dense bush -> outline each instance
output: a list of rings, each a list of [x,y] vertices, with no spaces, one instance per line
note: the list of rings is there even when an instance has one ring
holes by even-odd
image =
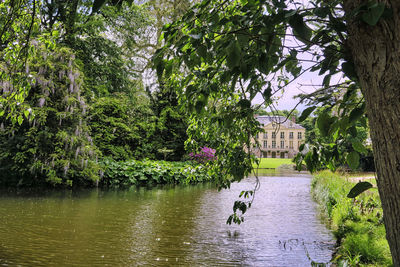
[[[151,148],[144,149],[144,143],[149,144],[148,135],[154,134],[155,129],[154,116],[148,115],[144,107],[132,102],[127,95],[123,93],[119,93],[109,97],[97,98],[90,108],[90,116],[88,124],[91,126],[91,133],[94,143],[101,152],[103,157],[111,157],[115,160],[125,160],[129,158],[133,158],[140,159],[149,155],[144,150],[155,153]]]
[[[213,177],[208,173],[208,169],[206,165],[193,164],[190,162],[179,162],[157,161],[146,160],[142,161],[133,160],[123,161],[115,161],[111,159],[106,159],[103,163],[105,171],[104,175],[100,181],[100,185],[106,187],[126,187],[134,185],[174,184],[192,184],[200,182],[211,181]]]
[[[36,56],[29,61],[29,73],[35,76],[35,82],[31,83],[31,88],[24,101],[32,108],[25,113],[26,119],[17,124],[10,122],[6,116],[0,116],[0,186],[22,186],[53,185],[63,186],[92,185],[99,177],[100,168],[97,163],[98,151],[92,140],[86,120],[88,106],[85,99],[82,95],[82,89],[83,75],[81,71],[81,66],[70,49],[63,47],[50,48],[44,45],[36,45]]]
[[[354,184],[346,180],[338,175],[328,171],[324,171],[314,176],[312,183],[312,192],[315,199],[319,203],[324,214],[330,219],[330,223],[334,234],[338,241],[339,248],[336,259],[340,262],[354,266],[359,266],[359,264],[382,266],[388,266],[392,265],[392,261],[388,244],[385,235],[385,230],[382,218],[382,209],[380,199],[377,191],[373,189],[363,193],[355,199],[346,198],[348,193]]]

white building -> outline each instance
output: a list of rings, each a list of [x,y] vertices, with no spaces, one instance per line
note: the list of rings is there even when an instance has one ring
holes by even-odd
[[[305,137],[305,128],[291,120],[283,116],[258,116],[256,118],[261,125],[263,132],[257,135],[258,146],[252,149],[254,154],[258,157],[263,158],[293,158],[299,151],[300,145],[304,143]]]

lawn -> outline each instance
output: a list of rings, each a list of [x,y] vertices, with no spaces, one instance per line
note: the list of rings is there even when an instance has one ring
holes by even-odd
[[[264,169],[274,169],[283,164],[293,164],[292,159],[284,158],[260,158],[260,163],[258,167],[259,168]],[[254,165],[255,168],[257,168],[257,167],[258,166]]]

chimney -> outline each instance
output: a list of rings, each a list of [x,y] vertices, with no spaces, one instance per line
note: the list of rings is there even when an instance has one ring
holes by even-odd
[[[292,116],[291,121],[294,123],[296,123],[296,119],[295,116]]]

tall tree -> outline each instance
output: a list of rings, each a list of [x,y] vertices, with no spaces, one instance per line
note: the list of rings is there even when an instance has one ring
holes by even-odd
[[[25,99],[31,108],[25,116],[29,119],[16,124],[5,118],[0,118],[1,129],[0,134],[1,151],[0,162],[1,167],[0,184],[4,185],[33,186],[50,184],[66,186],[79,185],[91,185],[99,179],[100,167],[97,163],[98,152],[92,140],[86,120],[87,106],[85,99],[82,95],[83,76],[71,50],[64,47],[48,47],[41,42],[36,49],[35,56],[28,61],[30,67],[29,74],[35,77],[35,81],[30,85],[31,89]]]
[[[366,106],[371,132],[371,136],[377,172],[377,182],[384,212],[384,221],[387,232],[387,236],[393,257],[394,266],[400,266],[400,163],[400,126],[398,122],[400,118],[400,82],[398,78],[400,67],[400,2],[393,0],[376,2],[372,4],[367,4],[367,11],[361,15],[364,21],[361,21],[355,17],[351,17],[347,20],[348,44],[362,91],[366,101]],[[364,3],[360,1],[352,1],[344,0],[343,5],[345,13],[349,15],[359,10]],[[388,18],[382,18],[385,10],[392,15]]]
[[[307,70],[316,71],[324,78],[320,90],[309,96],[309,100],[323,104],[329,108],[318,116],[317,125],[323,136],[333,135],[333,142],[328,149],[315,149],[303,152],[311,170],[315,170],[321,158],[336,160],[343,155],[351,167],[357,167],[359,163],[359,152],[363,150],[362,146],[344,155],[338,153],[338,144],[367,112],[378,176],[377,181],[383,206],[386,231],[393,258],[394,266],[400,266],[400,192],[399,174],[400,170],[400,126],[398,122],[400,115],[399,59],[400,55],[400,2],[395,0],[362,1],[339,0],[329,1],[315,0],[307,2],[308,7],[294,1],[276,0],[269,1],[259,0],[227,1],[219,0],[205,0],[186,13],[181,21],[169,25],[164,34],[167,46],[159,50],[154,62],[159,75],[179,85],[178,90],[181,99],[189,110],[196,111],[194,125],[207,120],[219,124],[220,136],[229,136],[232,128],[244,137],[234,139],[237,145],[226,151],[227,146],[222,144],[217,148],[218,160],[225,162],[225,167],[232,171],[224,172],[235,179],[251,170],[251,163],[239,165],[248,157],[237,152],[237,147],[250,146],[249,139],[259,131],[254,126],[252,100],[260,92],[268,105],[274,93],[284,88]],[[249,205],[244,202],[235,205],[234,210],[244,213]],[[338,84],[331,78],[337,75],[344,75],[346,80]],[[361,90],[363,97],[360,101],[352,96]],[[317,107],[313,106],[303,111],[304,117]],[[220,107],[220,103],[230,106],[231,113]],[[308,67],[302,67],[301,62],[308,62]],[[240,218],[236,211],[232,220]],[[233,179],[228,177],[223,182],[229,183]],[[208,129],[201,129],[198,133],[204,134]],[[229,160],[236,161],[235,169]]]
[[[26,63],[29,57],[33,53],[34,47],[30,46],[32,35],[38,35],[39,13],[39,1],[17,0],[7,0],[0,3],[0,97],[0,117],[4,116],[10,119],[14,122],[22,123],[23,117],[23,113],[27,111],[30,107],[23,101],[29,91],[32,77],[27,74]]]

